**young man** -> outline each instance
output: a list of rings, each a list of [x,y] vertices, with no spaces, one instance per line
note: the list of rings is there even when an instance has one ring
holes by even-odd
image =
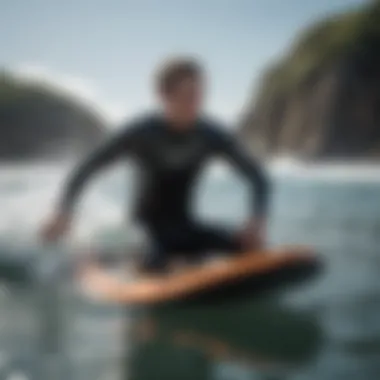
[[[202,106],[205,81],[203,69],[195,60],[185,58],[167,62],[158,73],[156,86],[163,111],[143,116],[127,125],[114,137],[92,155],[74,172],[65,189],[58,211],[44,230],[44,239],[51,241],[57,239],[68,230],[72,217],[73,207],[82,189],[92,175],[101,168],[117,159],[128,157],[134,160],[140,168],[140,188],[135,210],[136,220],[145,227],[152,241],[152,246],[143,266],[148,273],[166,270],[173,255],[184,254],[189,261],[201,259],[201,255],[211,251],[236,252],[256,247],[262,243],[265,229],[268,199],[268,182],[259,165],[246,155],[236,140],[215,122],[202,115]],[[246,178],[252,186],[252,218],[241,234],[236,234],[211,226],[205,226],[198,222],[191,213],[191,200],[192,190],[207,160],[218,156],[224,158],[233,164]]]

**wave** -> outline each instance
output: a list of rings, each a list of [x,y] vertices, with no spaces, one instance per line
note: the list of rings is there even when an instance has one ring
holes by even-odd
[[[291,158],[280,158],[270,161],[264,162],[264,166],[274,178],[324,182],[345,183],[362,183],[366,182],[375,184],[380,182],[380,163],[372,162],[337,162],[311,163]],[[232,174],[231,169],[228,165],[221,162],[213,162],[206,172],[206,174],[215,179],[227,179]]]
[[[272,174],[281,178],[285,177],[311,181],[325,181],[337,183],[355,183],[359,182],[378,183],[380,182],[380,164],[375,162],[341,162],[334,161],[319,163],[308,163],[291,158],[282,158],[274,160],[267,165]]]
[[[53,211],[54,206],[62,190],[62,184],[73,164],[62,165],[6,165],[0,166],[0,206],[1,210],[0,221],[0,239],[14,240],[25,239],[33,240],[42,223]],[[89,236],[100,235],[104,231],[107,236],[109,231],[118,229],[126,224],[124,220],[126,208],[129,204],[124,199],[125,190],[118,174],[115,171],[112,177],[100,178],[99,183],[90,184],[86,192],[86,196],[78,206],[78,217],[73,230],[72,240],[86,240]],[[380,180],[380,164],[360,163],[355,164],[341,163],[307,164],[293,159],[280,159],[267,164],[270,171],[275,178],[287,180],[298,180],[316,182],[346,183],[353,184],[359,183],[378,184]],[[222,202],[236,192],[236,186],[223,187],[224,183],[231,184],[235,181],[229,181],[231,173],[227,166],[220,163],[214,163],[205,174],[213,192],[218,191],[218,197],[213,197],[214,202]]]
[[[37,165],[23,166],[18,165],[14,166],[0,166],[0,240],[29,242],[37,239],[38,231],[45,220],[50,216],[61,193],[62,185],[72,165]],[[95,231],[103,230],[104,226],[116,225],[121,224],[124,208],[120,207],[117,203],[112,201],[112,197],[106,197],[96,184],[90,185],[85,200],[78,205],[78,216],[72,236],[72,240],[84,240]]]

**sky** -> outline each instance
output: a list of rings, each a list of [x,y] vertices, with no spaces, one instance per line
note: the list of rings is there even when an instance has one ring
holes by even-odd
[[[237,120],[240,113],[250,97],[258,88],[260,75],[268,64],[286,52],[297,33],[312,22],[331,13],[339,12],[364,3],[363,0],[134,0],[0,0],[0,67],[7,67],[32,80],[45,80],[69,91],[97,108],[115,125],[124,118],[150,108],[155,101],[152,89],[152,76],[158,63],[169,55],[197,55],[207,67],[210,77],[210,85],[208,107],[210,112],[232,123]]]

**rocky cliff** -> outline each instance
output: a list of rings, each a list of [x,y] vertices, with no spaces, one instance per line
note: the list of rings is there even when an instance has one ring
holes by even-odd
[[[104,125],[100,118],[93,112],[69,97],[43,85],[29,83],[8,73],[0,71],[0,161],[19,161],[30,160],[59,159],[82,154],[93,146],[104,135]]]
[[[306,30],[294,44],[287,55],[268,70],[263,77],[260,89],[255,101],[250,102],[242,122],[241,134],[255,151],[267,156],[290,155],[302,158],[315,159],[343,159],[380,158],[380,0],[370,2],[366,7],[326,19]]]

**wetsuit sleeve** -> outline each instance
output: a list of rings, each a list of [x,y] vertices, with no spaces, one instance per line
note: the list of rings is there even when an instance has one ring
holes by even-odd
[[[254,215],[259,218],[264,218],[267,216],[270,191],[270,186],[269,179],[257,159],[252,157],[233,135],[223,131],[223,132],[218,133],[218,143],[219,153],[239,171],[249,182],[252,186],[252,206]]]
[[[123,130],[109,139],[99,147],[82,162],[78,166],[69,177],[69,178],[64,188],[63,194],[60,200],[60,211],[67,213],[71,213],[76,202],[84,187],[91,178],[101,169],[127,154],[134,146],[136,138],[135,139],[136,132],[134,127],[123,128]]]

